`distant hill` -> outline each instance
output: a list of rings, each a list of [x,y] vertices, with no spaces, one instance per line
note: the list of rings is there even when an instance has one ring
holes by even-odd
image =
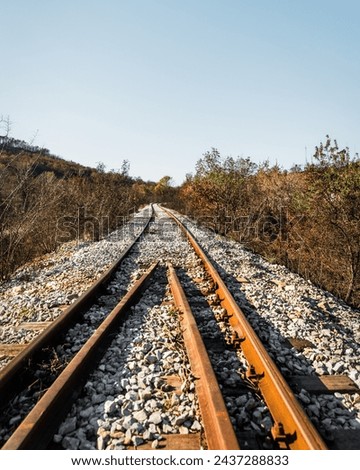
[[[66,178],[74,176],[81,176],[86,177],[97,172],[97,170],[59,157],[51,153],[47,148],[43,148],[29,144],[27,142],[6,136],[0,136],[0,169],[6,167],[27,168],[31,167],[31,173],[34,177],[38,176],[42,173],[47,172],[53,173],[58,178]]]
[[[32,145],[23,140],[16,139],[5,135],[0,137],[0,148],[10,153],[17,153],[23,151],[30,153],[39,153],[40,151],[45,154],[49,154],[50,153],[48,149]]]

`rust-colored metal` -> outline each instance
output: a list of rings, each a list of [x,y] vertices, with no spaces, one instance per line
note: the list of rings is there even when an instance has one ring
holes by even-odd
[[[106,318],[55,381],[27,416],[2,448],[2,450],[16,450],[25,449],[29,450],[40,449],[45,449],[69,408],[76,397],[81,386],[96,364],[110,339],[109,337],[116,329],[132,305],[136,302],[148,283],[158,263],[157,261],[148,270],[135,284]]]
[[[186,235],[194,249],[202,260],[206,269],[212,278],[216,286],[216,292],[222,305],[228,313],[231,326],[237,333],[241,343],[241,348],[249,364],[250,373],[249,377],[259,389],[271,413],[275,423],[272,432],[273,438],[278,444],[280,448],[304,450],[311,449],[327,449],[326,445],[297,400],[289,386],[263,345],[218,273],[192,235],[170,211],[164,209],[167,214],[173,218]]]
[[[175,303],[181,314],[181,324],[183,328],[183,335],[186,348],[188,354],[192,372],[196,379],[195,383],[203,422],[208,449],[213,450],[236,450],[240,448],[229,416],[214,372],[204,344],[202,338],[198,329],[189,304],[173,267],[169,263],[168,267],[169,271],[168,277]]]
[[[144,232],[148,227],[153,215],[153,208],[151,205],[151,214],[141,233],[135,239],[130,246],[125,249],[117,261],[112,264],[108,270],[99,277],[100,278],[72,304],[55,320],[44,330],[21,352],[8,364],[0,371],[0,398],[3,400],[15,389],[14,385],[19,379],[19,373],[22,367],[26,366],[33,357],[43,348],[51,344],[53,340],[71,325],[76,319],[94,300],[104,286],[114,274],[135,243],[137,243]]]

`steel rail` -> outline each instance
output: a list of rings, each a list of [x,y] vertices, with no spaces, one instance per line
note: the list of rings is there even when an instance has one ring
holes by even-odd
[[[5,366],[0,372],[0,408],[3,402],[16,388],[21,377],[19,373],[22,367],[26,367],[32,358],[42,349],[47,346],[68,327],[77,320],[76,319],[94,300],[99,294],[104,285],[110,280],[124,259],[129,253],[132,248],[139,240],[148,227],[153,216],[154,210],[151,204],[151,214],[141,232],[127,248],[122,252],[120,256],[84,293],[41,333],[20,353]]]
[[[115,331],[131,307],[136,302],[147,285],[159,262],[155,262],[139,280],[133,286],[101,324],[50,387],[31,411],[21,423],[2,448],[2,450],[18,450],[25,449],[30,450],[45,449],[69,408],[77,397],[84,382],[100,358],[107,344],[111,339],[110,335]]]
[[[249,364],[248,377],[258,388],[269,409],[274,421],[271,433],[279,448],[303,450],[323,450],[328,448],[294,395],[292,391],[274,362],[268,353],[218,273],[191,233],[172,212],[162,207],[165,212],[174,220],[186,235],[190,243],[203,262],[206,269],[212,278],[215,285],[216,293],[222,306],[226,310],[229,317],[229,321],[236,333],[236,341],[240,346]]]
[[[209,450],[239,450],[239,445],[227,409],[208,355],[200,333],[183,289],[175,271],[171,264],[168,264],[168,278],[171,291],[173,295],[175,304],[180,313],[180,320],[182,328],[183,336],[191,367],[192,373],[196,379],[195,383],[207,444]]]

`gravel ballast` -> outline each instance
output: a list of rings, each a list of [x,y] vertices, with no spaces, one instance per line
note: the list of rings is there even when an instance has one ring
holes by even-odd
[[[112,295],[119,299],[155,260],[159,261],[156,285],[149,288],[122,327],[97,368],[86,383],[84,390],[55,436],[55,444],[65,449],[122,449],[140,446],[151,441],[153,448],[160,447],[163,434],[203,432],[194,383],[182,342],[178,316],[171,303],[172,298],[167,289],[166,263],[170,262],[183,272],[191,292],[193,280],[202,276],[197,258],[177,227],[155,206],[157,217],[118,272],[99,304],[88,312],[89,325],[96,325],[117,304]],[[179,215],[218,267],[222,276],[234,297],[285,377],[297,375],[331,375],[346,374],[360,387],[360,339],[359,312],[282,266],[272,264],[233,241],[214,234]],[[27,343],[39,333],[18,326],[24,322],[52,321],[88,287],[116,259],[137,233],[149,212],[146,207],[138,216],[139,227],[133,222],[100,242],[65,243],[58,251],[18,270],[12,279],[0,287],[0,342],[5,343]],[[314,423],[323,434],[331,438],[331,433],[338,429],[360,430],[360,395],[339,393],[316,395],[302,390],[296,395]],[[225,400],[231,419],[239,432],[267,433],[272,425],[266,406],[250,390],[242,396],[227,394]],[[221,356],[210,351],[210,357],[220,382],[236,389],[247,364],[240,351],[235,354],[226,349]],[[222,320],[221,308],[215,306],[210,309],[199,304],[193,312],[205,335],[216,343],[220,331],[229,338],[230,333]],[[69,332],[68,341],[73,353],[82,346],[82,328],[76,326]],[[165,378],[176,374],[181,380],[180,393],[172,390]],[[302,348],[290,347],[289,339],[303,340]],[[0,368],[10,359],[0,357]]]

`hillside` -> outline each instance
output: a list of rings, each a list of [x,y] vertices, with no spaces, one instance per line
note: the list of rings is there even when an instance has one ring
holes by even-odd
[[[64,178],[77,175],[84,176],[88,176],[96,170],[59,157],[50,153],[48,149],[30,145],[24,141],[4,136],[0,136],[0,171],[8,167],[23,168],[29,169],[34,177],[39,176],[41,173],[48,172],[54,173],[57,178]]]
[[[138,179],[131,178],[128,174],[128,165],[124,163],[121,171],[105,172],[103,166],[96,169],[84,166],[52,155],[49,150],[31,146],[23,141],[2,136],[0,142],[0,279],[6,279],[16,268],[37,256],[55,250],[64,242],[71,240],[99,239],[115,228],[119,228],[129,213],[147,200],[149,194],[148,185]]]

